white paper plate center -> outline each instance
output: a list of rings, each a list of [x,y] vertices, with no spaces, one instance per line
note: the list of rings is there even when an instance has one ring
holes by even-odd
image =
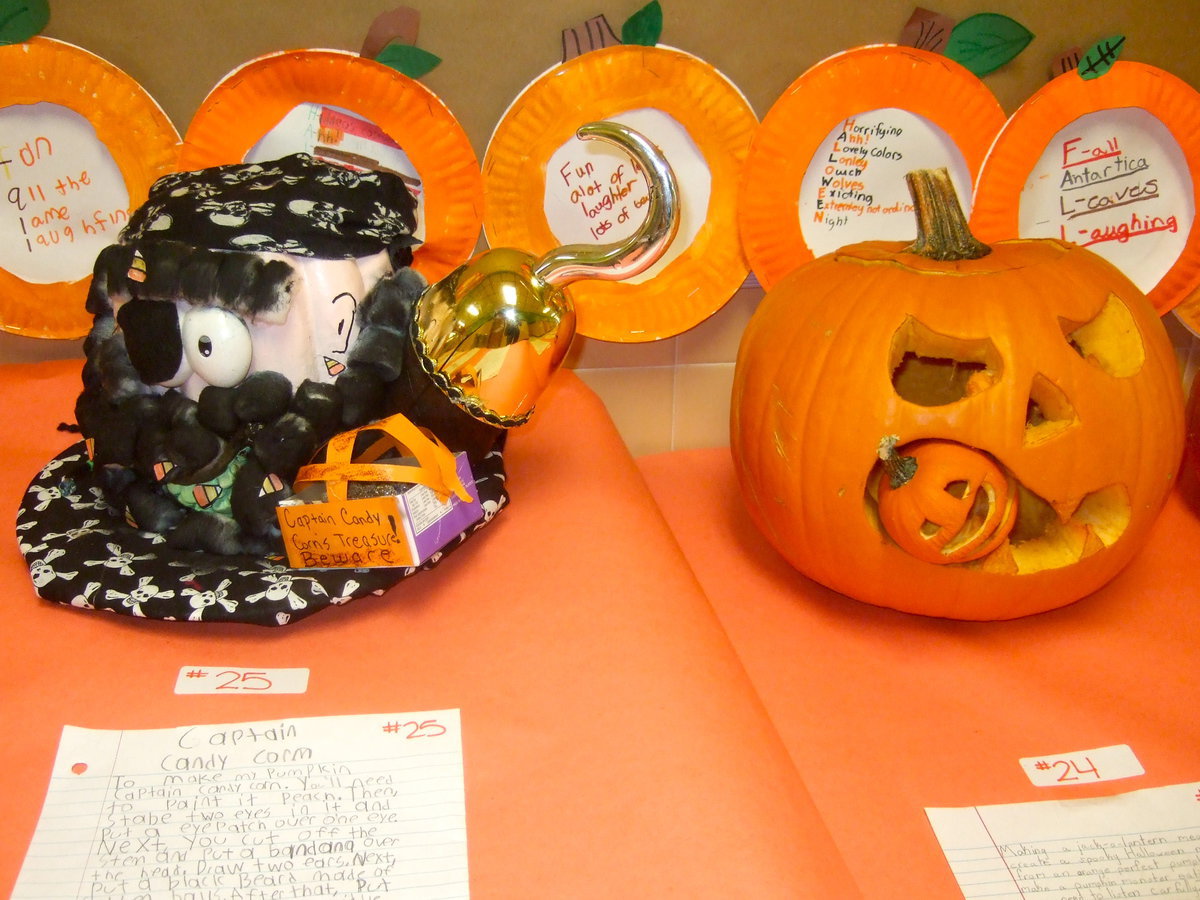
[[[129,215],[129,196],[119,167],[86,118],[67,108],[54,103],[40,102],[0,108],[0,267],[28,283],[43,284],[77,281],[91,274],[98,252],[115,242]]]
[[[561,244],[613,244],[630,236],[645,220],[648,195],[646,176],[625,152],[601,140],[582,140],[573,137],[555,151],[546,165],[544,209],[548,226]],[[640,284],[654,277],[690,246],[706,219],[712,183],[711,172],[703,155],[680,122],[660,110],[644,108],[606,117],[641,133],[659,147],[673,171],[678,185],[680,223],[679,232],[660,260],[645,272],[626,281]]]
[[[293,108],[247,152],[244,162],[264,162],[300,152],[359,171],[373,170],[390,172],[401,177],[417,200],[415,238],[424,240],[424,195],[421,177],[398,142],[380,127],[366,118],[341,108],[306,102]]]
[[[916,235],[916,222],[904,175],[916,169],[947,168],[965,211],[969,213],[972,194],[971,172],[960,150],[945,131],[918,114],[896,108],[882,108],[853,115],[835,125],[816,150],[801,182],[798,209],[802,237],[814,256],[820,256],[855,242],[867,240],[913,240]]]

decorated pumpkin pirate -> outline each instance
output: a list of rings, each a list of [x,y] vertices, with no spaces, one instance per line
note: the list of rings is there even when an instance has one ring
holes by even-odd
[[[94,318],[75,415],[85,439],[52,458],[30,485],[16,519],[19,541],[39,595],[56,602],[151,618],[284,624],[331,605],[384,590],[416,568],[289,569],[284,560],[276,508],[314,466],[305,466],[320,446],[357,449],[356,430],[400,415],[452,451],[465,455],[482,516],[458,534],[442,535],[421,569],[434,565],[506,505],[502,449],[505,428],[523,423],[572,340],[575,318],[566,284],[581,278],[619,280],[642,273],[660,258],[679,226],[675,180],[663,156],[647,139],[616,123],[592,123],[579,128],[580,138],[598,138],[625,148],[650,176],[646,220],[625,240],[609,245],[567,245],[539,257],[511,248],[492,248],[429,287],[411,267],[415,202],[397,175],[351,171],[304,156],[169,175],[157,181],[119,240],[98,256],[87,306]]]
[[[478,461],[499,442],[501,432],[455,409],[411,360],[409,333],[412,310],[426,283],[410,266],[416,202],[401,179],[388,173],[351,171],[302,154],[274,161],[171,174],[159,180],[116,244],[100,252],[87,305],[95,321],[85,344],[84,388],[75,408],[106,498],[138,530],[163,534],[171,546],[222,554],[270,552],[278,548],[277,504],[288,496],[297,471],[330,436],[399,411],[430,427],[445,443]]]

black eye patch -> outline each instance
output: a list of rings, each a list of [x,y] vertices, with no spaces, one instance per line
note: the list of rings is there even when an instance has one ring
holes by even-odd
[[[167,302],[142,300],[130,300],[118,309],[116,317],[124,336],[126,351],[130,361],[143,381],[148,384],[157,384],[171,379],[178,372],[183,356],[182,338],[175,304]]]

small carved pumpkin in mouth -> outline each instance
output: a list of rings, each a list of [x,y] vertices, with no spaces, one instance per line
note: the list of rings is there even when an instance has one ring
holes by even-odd
[[[896,451],[889,448],[882,453],[887,476],[879,482],[877,503],[880,521],[887,534],[913,557],[936,564],[948,564],[983,558],[1002,544],[1013,529],[1018,507],[1015,481],[984,453],[952,442],[929,440]],[[899,460],[913,460],[910,466],[887,464]],[[891,470],[901,470],[893,477]]]

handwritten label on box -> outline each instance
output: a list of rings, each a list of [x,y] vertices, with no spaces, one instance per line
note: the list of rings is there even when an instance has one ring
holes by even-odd
[[[297,568],[364,568],[414,566],[422,563],[481,518],[484,514],[466,453],[457,453],[457,472],[471,499],[468,503],[453,495],[444,500],[426,486],[415,484],[397,485],[398,493],[340,501],[283,503],[276,509],[290,566]]]
[[[391,495],[343,501],[277,507],[290,566],[297,568],[324,568],[343,567],[362,568],[408,566],[416,565],[405,531],[402,511],[398,496]]]

